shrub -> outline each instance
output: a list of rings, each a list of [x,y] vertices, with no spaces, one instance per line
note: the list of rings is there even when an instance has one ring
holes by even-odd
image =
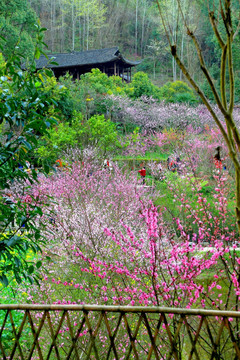
[[[73,147],[77,145],[77,132],[74,126],[70,126],[68,122],[64,123],[60,123],[55,127],[49,130],[48,135],[41,139],[42,146],[41,144],[36,151],[38,157],[38,161],[40,165],[44,161],[48,160],[50,163],[55,162],[56,158],[61,157],[62,152],[66,150],[69,146]]]
[[[85,145],[94,145],[98,147],[101,151],[104,156],[109,151],[113,150],[121,144],[118,141],[118,136],[117,132],[116,125],[109,120],[110,119],[105,119],[104,115],[95,115],[90,118],[85,124],[84,129],[83,127],[81,134],[83,138],[84,136],[83,142],[84,140]]]
[[[26,261],[24,256],[30,249],[34,252],[39,251],[42,240],[39,229],[35,223],[36,216],[42,214],[42,210],[36,199],[20,196],[13,198],[11,192],[11,187],[20,183],[22,195],[27,184],[33,183],[37,176],[36,170],[29,171],[29,165],[32,161],[33,150],[38,143],[39,137],[44,135],[49,127],[55,122],[57,100],[56,93],[61,94],[60,89],[56,90],[55,80],[51,78],[51,72],[46,69],[37,72],[33,65],[23,73],[21,66],[22,56],[14,55],[5,63],[1,64],[0,73],[0,124],[4,123],[0,136],[0,184],[1,188],[0,211],[0,280],[4,285],[8,285],[9,279],[14,278],[19,282],[24,278],[32,282],[34,278],[33,274],[35,266]],[[38,47],[42,42],[43,36],[42,29],[38,28],[38,43],[36,47],[35,56],[40,56],[40,51]],[[20,232],[24,227],[25,233]],[[47,164],[44,170],[48,171]]]
[[[216,176],[215,201],[212,207],[203,196],[200,184],[194,181],[192,177],[180,179],[174,190],[175,206],[179,206],[181,219],[177,216],[172,223],[164,223],[164,213],[155,207],[144,195],[144,188],[136,188],[136,177],[128,177],[116,168],[114,173],[103,170],[98,170],[88,164],[74,164],[71,170],[60,177],[53,177],[41,182],[35,193],[52,195],[55,200],[56,224],[51,226],[51,250],[58,255],[60,262],[55,266],[50,265],[48,281],[43,281],[41,297],[41,301],[47,301],[49,295],[58,296],[56,289],[57,284],[62,292],[56,300],[62,303],[71,302],[84,303],[91,302],[104,304],[141,305],[157,305],[189,307],[215,307],[219,309],[231,309],[239,298],[239,254],[234,250],[238,247],[232,244],[237,233],[227,225],[232,219],[232,214],[228,212],[227,206],[225,176]],[[224,294],[219,295],[221,287],[228,286],[231,281],[231,295],[228,301]],[[207,240],[212,251],[205,251],[204,244]],[[226,258],[232,245],[233,257]],[[207,275],[208,281],[202,284],[202,277]],[[192,191],[192,198],[188,199],[187,194]],[[189,241],[195,242],[190,246]]]
[[[197,103],[197,100],[195,95],[192,89],[185,83],[181,81],[177,81],[173,82],[167,82],[164,86],[160,88],[161,97],[167,101],[168,102],[187,102],[191,104],[193,103]]]
[[[144,95],[150,97],[152,97],[158,99],[160,98],[160,95],[159,88],[152,83],[146,73],[139,71],[141,72],[138,72],[133,76],[131,84],[129,84],[125,91],[129,97],[135,99],[139,98]]]
[[[112,94],[112,93],[117,94],[123,92],[124,84],[122,83],[122,79],[118,76],[107,76],[107,74],[103,73],[98,69],[92,69],[91,72],[82,75],[81,78],[81,84],[85,84],[89,87],[94,89],[98,94],[107,94],[105,93]]]

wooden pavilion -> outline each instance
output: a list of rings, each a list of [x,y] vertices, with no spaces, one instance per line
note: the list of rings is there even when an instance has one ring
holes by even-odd
[[[48,59],[42,54],[36,62],[36,68],[39,69],[44,67],[51,68],[57,78],[64,75],[68,72],[73,76],[73,79],[79,79],[82,74],[89,72],[94,68],[99,68],[102,72],[107,74],[108,76],[117,75],[121,77],[123,81],[130,82],[131,80],[131,67],[138,65],[140,61],[135,62],[125,59],[121,54],[117,46],[112,48],[108,48],[96,50],[92,50],[79,52],[65,53],[60,53],[48,55]],[[55,62],[59,65],[51,64],[51,60]]]

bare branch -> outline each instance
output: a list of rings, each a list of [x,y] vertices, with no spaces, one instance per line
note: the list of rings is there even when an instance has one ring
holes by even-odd
[[[231,47],[232,41],[232,36],[229,36],[228,39],[228,47],[227,45],[228,52],[227,50],[228,55],[228,59],[229,77],[230,91],[230,95],[229,112],[232,113],[234,105],[234,78],[233,67],[232,50],[232,45]]]
[[[215,20],[215,16],[213,11],[209,11],[209,16],[210,22],[211,24],[216,37],[222,49],[224,46],[225,45],[223,40],[217,28],[217,26]]]
[[[187,34],[191,37],[194,43],[198,56],[201,68],[210,86],[218,106],[224,116],[227,114],[227,107],[223,105],[218,94],[213,82],[213,80],[205,64],[199,44],[197,39],[193,32],[189,28],[185,20],[182,10],[180,2],[180,0],[176,0],[178,1],[179,8],[183,18],[185,26],[187,30]],[[219,40],[222,44],[223,47],[224,45],[219,33]],[[216,27],[216,32],[218,33],[217,29]]]
[[[156,1],[158,8],[160,16],[164,29],[168,42],[171,48],[172,44],[172,43],[170,39],[169,34],[167,30],[167,29],[164,18],[162,12],[161,7],[159,1],[160,0],[156,0]]]
[[[226,31],[226,32],[229,37],[232,31],[231,15],[230,2],[225,0],[225,13],[223,7],[221,2],[221,14],[222,18]]]
[[[188,30],[188,34],[192,39],[196,48],[200,64],[202,72],[203,72],[210,86],[217,104],[219,108],[225,117],[227,114],[227,109],[225,109],[221,101],[213,82],[213,80],[205,64],[199,44],[197,39],[193,33],[194,32],[192,32]]]
[[[227,110],[227,106],[226,89],[226,68],[227,50],[227,45],[225,45],[222,49],[221,64],[220,81],[221,97],[223,104],[223,105]]]
[[[239,33],[240,25],[240,20],[239,20],[236,30],[233,36],[233,42],[234,40],[238,34]],[[239,4],[240,2],[240,0],[239,0]]]
[[[177,54],[176,47],[172,45],[171,50],[172,54],[175,58],[178,65],[181,69],[183,73],[186,77],[195,90],[199,95],[211,114],[217,124],[218,125],[223,136],[230,149],[232,148],[231,144],[230,143],[226,132],[223,126],[219,120],[217,116],[209,102],[202,91],[193,79],[189,73],[185,66],[181,61]]]
[[[234,138],[235,141],[238,148],[239,153],[240,151],[240,137],[238,129],[232,117],[232,114],[227,114],[229,115],[225,118],[227,125],[228,123],[231,128]],[[240,172],[240,168],[239,166],[239,170]]]

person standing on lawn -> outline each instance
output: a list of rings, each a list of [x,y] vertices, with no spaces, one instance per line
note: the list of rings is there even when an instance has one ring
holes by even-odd
[[[145,184],[146,170],[144,165],[143,168],[138,171],[139,172],[141,176],[143,186]]]
[[[222,166],[222,161],[220,153],[221,148],[219,145],[216,149],[217,152],[216,153],[214,157],[214,163],[217,170],[220,171],[222,170],[223,164]]]

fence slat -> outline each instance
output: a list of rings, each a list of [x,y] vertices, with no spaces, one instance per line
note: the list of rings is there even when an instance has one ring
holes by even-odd
[[[170,360],[185,358],[189,360],[211,360],[218,359],[227,360],[231,359],[240,360],[240,338],[238,330],[239,312],[227,311],[187,309],[155,307],[141,307],[82,305],[12,305],[1,304],[0,311],[4,312],[0,326],[0,358],[4,360],[18,359],[23,360],[93,360],[117,360],[121,358],[127,360],[159,360],[163,358]]]

